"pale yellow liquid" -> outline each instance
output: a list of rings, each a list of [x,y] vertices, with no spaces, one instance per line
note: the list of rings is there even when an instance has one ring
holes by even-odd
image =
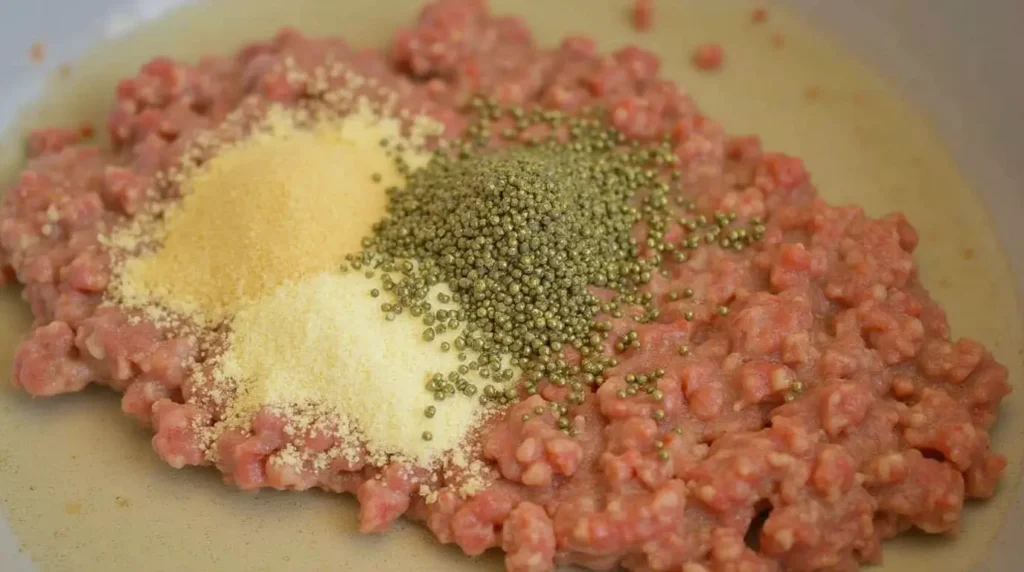
[[[768,147],[804,157],[823,195],[833,202],[857,202],[877,216],[896,209],[906,213],[922,235],[917,257],[925,283],[948,311],[954,334],[979,338],[1010,368],[1014,383],[1020,379],[1022,343],[1011,276],[975,192],[959,175],[948,152],[919,114],[852,58],[774,9],[769,24],[751,26],[746,8],[735,2],[661,2],[656,30],[637,36],[625,22],[625,2],[492,0],[495,10],[521,12],[542,40],[550,42],[569,32],[595,33],[606,47],[634,41],[663,55],[665,72],[690,88],[703,108],[735,133],[760,133]],[[355,533],[356,502],[351,498],[315,493],[241,493],[223,486],[214,471],[197,469],[175,471],[162,464],[151,451],[148,433],[120,414],[118,397],[102,389],[50,400],[32,400],[13,388],[0,390],[0,489],[11,525],[28,553],[45,570],[344,570],[475,571],[502,569],[496,554],[472,561],[450,547],[439,547],[422,528],[401,522],[385,536],[361,537]],[[154,54],[188,57],[231,48],[243,40],[267,36],[283,25],[296,25],[310,33],[347,35],[356,44],[380,44],[396,26],[411,21],[416,1],[231,0],[167,18],[133,36],[94,49],[24,118],[27,125],[102,118],[110,104],[113,84]],[[955,540],[915,537],[887,543],[885,571],[962,571],[979,561],[1015,491],[1006,486],[995,500],[968,508],[963,533]],[[28,310],[12,288],[0,296],[0,371],[8,372],[15,345],[30,324]],[[1006,483],[1016,482],[1024,445],[1011,437],[1021,434],[1024,423],[1020,394],[1006,400],[995,433],[996,448],[1011,458]],[[689,65],[689,54],[696,42],[718,40],[727,48],[726,68],[716,75],[697,74]],[[772,48],[771,33],[785,32],[785,48]],[[809,86],[819,86],[821,98],[811,102],[804,94]],[[386,14],[370,7],[387,4]]]

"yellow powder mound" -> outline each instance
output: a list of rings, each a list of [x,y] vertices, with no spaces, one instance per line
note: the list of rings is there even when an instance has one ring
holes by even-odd
[[[126,261],[120,272],[117,288],[122,302],[140,307],[155,303],[205,322],[221,321],[243,305],[275,290],[281,284],[337,267],[348,253],[359,251],[360,242],[386,209],[385,187],[403,182],[393,162],[379,143],[383,138],[398,139],[398,121],[375,117],[367,111],[307,128],[298,128],[288,112],[274,108],[258,132],[236,144],[219,150],[211,160],[191,173],[185,173],[182,183],[184,199],[165,213],[161,227],[145,230],[156,235],[162,246],[154,254]],[[406,156],[412,165],[424,159],[418,156]]]
[[[321,274],[298,283],[287,283],[234,316],[228,351],[216,360],[215,381],[237,380],[237,395],[228,407],[227,424],[244,426],[263,405],[282,410],[299,426],[315,423],[327,414],[343,421],[342,433],[364,437],[372,454],[394,455],[424,464],[457,447],[484,410],[476,398],[458,394],[438,402],[425,387],[433,373],[447,374],[460,366],[455,351],[443,352],[437,347],[441,339],[452,341],[459,332],[451,331],[432,342],[423,341],[421,321],[405,312],[392,321],[384,320],[378,303],[369,294],[380,282],[355,272]],[[430,405],[436,406],[436,416],[427,419],[423,412]],[[423,440],[423,431],[430,431],[432,440]]]

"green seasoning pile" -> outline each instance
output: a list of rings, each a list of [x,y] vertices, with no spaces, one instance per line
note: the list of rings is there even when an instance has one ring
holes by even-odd
[[[639,259],[640,247],[629,234],[638,221],[660,209],[636,208],[633,198],[642,192],[663,205],[667,187],[648,166],[670,155],[664,150],[620,150],[622,137],[594,117],[565,120],[551,113],[526,117],[513,110],[519,129],[546,122],[550,133],[562,129],[568,137],[497,149],[489,147],[490,126],[487,118],[474,126],[454,154],[440,154],[424,168],[410,174],[406,187],[389,189],[388,216],[377,225],[361,256],[352,261],[355,267],[371,264],[383,270],[382,288],[395,296],[381,308],[390,314],[406,311],[423,316],[425,339],[466,324],[466,333],[443,351],[471,349],[479,357],[456,372],[436,377],[429,388],[441,396],[452,393],[451,387],[471,395],[477,390],[461,378],[471,369],[500,382],[510,381],[513,375],[502,359],[524,370],[530,393],[544,377],[559,385],[593,381],[603,367],[595,349],[602,344],[609,325],[594,323],[599,311],[610,309],[589,290],[592,285],[629,295],[650,278],[655,261]],[[448,284],[459,310],[434,309],[425,294],[438,282]],[[594,357],[583,366],[569,367],[560,356],[566,344]],[[480,399],[506,403],[518,395],[516,388],[497,389],[490,385]],[[583,401],[582,386],[574,386],[573,400]],[[498,117],[502,113],[493,108],[484,110],[483,117]]]
[[[554,145],[530,148],[519,148],[453,161],[441,161],[414,175],[409,187],[397,191],[391,196],[390,217],[379,227],[378,246],[390,256],[433,262],[428,279],[437,278],[448,282],[468,316],[499,347],[516,355],[532,356],[554,343],[581,344],[600,303],[588,290],[588,284],[618,289],[630,287],[649,277],[647,267],[636,260],[638,248],[628,233],[640,216],[626,201],[646,181],[632,168],[603,159],[603,155]]]
[[[455,146],[409,176],[407,186],[389,189],[388,216],[377,224],[362,253],[349,259],[353,268],[381,272],[381,288],[392,295],[380,307],[389,317],[405,311],[422,317],[425,340],[465,325],[465,334],[440,349],[461,353],[468,348],[477,357],[454,372],[436,375],[427,388],[441,400],[458,392],[473,396],[478,389],[463,377],[472,370],[497,382],[513,381],[512,365],[524,371],[527,393],[535,393],[542,378],[570,389],[568,402],[581,403],[587,394],[583,386],[599,382],[601,372],[616,361],[602,352],[612,324],[595,321],[600,311],[621,316],[624,305],[640,305],[643,317],[655,313],[650,296],[638,292],[657,270],[664,252],[676,250],[660,242],[666,226],[669,185],[661,169],[676,159],[666,146],[624,146],[624,137],[594,115],[569,119],[553,112],[524,113],[481,104],[480,119]],[[525,128],[548,134],[524,144],[495,144],[492,129],[495,120],[510,120],[515,127],[501,133],[505,139],[518,138]],[[486,386],[479,400],[504,404],[519,397],[518,388]],[[641,249],[630,233],[643,220],[654,257],[641,259]],[[561,354],[566,346],[574,347],[584,356],[581,365],[567,365]],[[430,301],[426,293],[438,283],[446,283],[452,292]],[[591,290],[595,287],[610,292],[611,302],[603,302]],[[435,309],[435,305],[456,302],[458,310]]]

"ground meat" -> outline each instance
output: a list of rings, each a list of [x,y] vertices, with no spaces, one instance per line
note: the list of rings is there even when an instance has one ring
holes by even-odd
[[[632,17],[634,28],[639,31],[646,31],[652,28],[654,16],[654,5],[653,0],[634,0]]]
[[[707,71],[712,71],[721,67],[724,61],[724,49],[719,43],[707,43],[699,46],[694,50],[692,57],[692,61],[697,68]]]
[[[1006,371],[979,342],[952,338],[944,315],[919,282],[912,254],[918,235],[901,214],[873,220],[857,207],[832,207],[820,199],[801,159],[763,150],[757,137],[729,137],[675,85],[658,77],[659,57],[636,46],[601,55],[589,37],[570,37],[551,49],[538,46],[519,19],[491,15],[481,0],[438,0],[426,6],[416,24],[397,33],[388,51],[353,50],[340,40],[312,40],[290,30],[224,58],[210,57],[193,66],[158,57],[119,85],[107,126],[114,148],[104,151],[83,143],[81,130],[55,128],[33,134],[29,165],[0,202],[0,281],[20,280],[37,321],[16,354],[14,381],[34,396],[56,395],[101,382],[123,393],[123,410],[154,428],[153,448],[170,466],[214,465],[228,482],[244,489],[317,487],[358,496],[362,532],[382,531],[403,514],[424,522],[437,538],[475,556],[495,546],[504,550],[509,571],[540,572],[561,565],[694,572],[852,570],[881,558],[880,541],[914,527],[933,534],[957,530],[965,499],[991,497],[1007,462],[991,451],[988,430],[1009,390]],[[336,60],[396,91],[405,106],[432,114],[457,134],[467,121],[458,108],[477,92],[509,104],[540,105],[572,113],[590,105],[605,105],[615,126],[634,139],[671,141],[688,200],[696,213],[733,212],[738,222],[762,225],[764,238],[743,249],[699,249],[653,278],[645,290],[662,303],[658,318],[647,323],[608,317],[613,341],[633,329],[640,344],[617,355],[618,363],[568,414],[572,426],[560,429],[549,406],[566,390],[548,385],[480,428],[478,460],[495,473],[470,496],[458,471],[436,472],[398,464],[374,466],[357,443],[342,443],[325,431],[293,432],[275,412],[262,412],[250,427],[228,430],[211,442],[207,432],[220,413],[217,403],[203,399],[203,375],[189,376],[187,366],[203,362],[203,347],[128,311],[101,304],[113,261],[98,237],[100,228],[133,216],[148,199],[144,192],[195,136],[218,123],[243,101],[291,103],[323,88],[290,79],[284,61],[302,70]],[[723,64],[720,45],[699,47],[693,61],[704,70]],[[630,373],[662,371],[648,391],[631,391]],[[650,3],[638,1],[633,16],[638,29],[650,25]],[[665,234],[682,240],[690,230],[673,222]],[[327,463],[293,461],[331,452]],[[427,499],[417,493],[426,482],[435,488]]]

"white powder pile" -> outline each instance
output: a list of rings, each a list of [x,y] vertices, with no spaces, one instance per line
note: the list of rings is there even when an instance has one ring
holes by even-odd
[[[215,381],[238,380],[237,394],[229,407],[228,424],[246,424],[263,405],[284,411],[297,426],[309,426],[329,415],[342,421],[343,432],[364,437],[371,454],[396,456],[426,464],[457,447],[484,410],[476,398],[458,394],[438,402],[425,386],[433,374],[453,372],[461,365],[454,351],[442,352],[438,346],[441,338],[424,342],[422,321],[406,312],[387,322],[370,290],[379,287],[379,281],[354,272],[321,274],[296,283],[288,283],[234,315],[228,349],[216,362]],[[453,341],[460,332],[451,330],[442,337]],[[429,419],[424,411],[434,405],[437,412]]]

